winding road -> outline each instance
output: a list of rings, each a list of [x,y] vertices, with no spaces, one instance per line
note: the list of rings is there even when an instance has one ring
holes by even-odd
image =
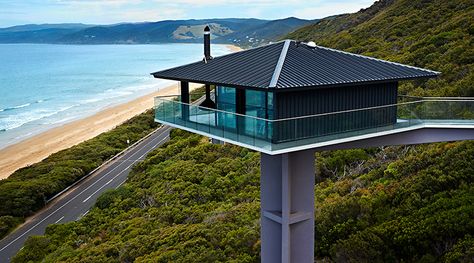
[[[10,262],[11,258],[21,249],[29,236],[44,234],[46,227],[51,224],[75,221],[87,214],[101,193],[109,189],[117,188],[125,182],[132,167],[136,163],[143,160],[150,151],[161,145],[169,139],[169,133],[171,128],[167,126],[161,126],[150,135],[140,142],[130,148],[119,156],[102,167],[63,194],[53,200],[44,208],[31,217],[22,225],[13,232],[0,241],[0,262]]]

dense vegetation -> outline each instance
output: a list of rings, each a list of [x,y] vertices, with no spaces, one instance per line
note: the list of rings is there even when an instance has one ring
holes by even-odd
[[[79,221],[62,225],[51,225],[44,236],[31,237],[13,262],[72,262],[214,262],[219,261],[242,262],[254,262],[259,260],[259,157],[257,153],[231,145],[211,145],[202,137],[175,130],[170,141],[162,148],[156,150],[135,168],[129,180],[121,188],[108,192],[101,196],[89,214]],[[318,260],[341,262],[474,262],[474,141],[413,146],[407,146],[325,152],[317,154],[316,215],[315,253]],[[464,0],[440,1],[414,0],[379,1],[370,8],[357,13],[328,19],[294,33],[290,37],[302,40],[315,40],[318,44],[441,71],[443,76],[436,80],[403,83],[401,92],[414,95],[473,96],[473,2]]]
[[[174,129],[171,142],[149,154],[146,160],[135,167],[128,181],[123,187],[103,194],[89,214],[78,222],[48,226],[45,236],[30,238],[22,251],[16,257],[14,262],[38,261],[54,262],[256,262],[259,258],[259,154],[236,146],[209,144],[206,138]],[[452,263],[474,258],[474,169],[472,165],[474,153],[474,142],[436,144],[418,147],[405,147],[365,150],[338,151],[318,155],[318,182],[316,186],[316,253],[319,258],[327,257],[339,262],[393,262],[399,260],[433,262],[441,260]]]
[[[474,201],[474,169],[472,165],[474,158],[474,142],[447,143],[413,147],[391,147],[376,151],[373,156],[366,151],[358,150],[354,152],[339,151],[328,154],[321,163],[321,175],[324,179],[316,187],[316,201],[319,205],[316,215],[316,254],[320,257],[328,257],[337,262],[391,262],[404,261],[437,262],[471,262],[474,258]],[[331,172],[324,174],[323,170],[335,171],[341,162],[351,164],[338,168],[345,171],[334,177]]]
[[[382,0],[377,2],[371,7],[356,13],[321,20],[315,25],[305,27],[290,34],[288,37],[304,41],[315,41],[318,45],[325,46],[371,56],[420,67],[424,67],[442,72],[441,78],[423,82],[408,82],[401,86],[400,93],[421,96],[474,96],[474,43],[473,39],[474,29],[474,2],[470,0]]]
[[[153,113],[151,110],[143,114],[137,116],[108,132],[102,134],[94,138],[67,149],[58,152],[38,163],[16,171],[8,178],[0,181],[0,238],[4,236],[27,217],[43,207],[48,199],[91,171],[108,159],[121,151],[127,147],[127,138],[132,143],[138,140],[155,129],[158,125],[154,122]]]
[[[106,192],[97,201],[95,206],[82,221],[48,227],[46,236],[28,239],[27,248],[20,252],[13,262],[25,262],[29,260],[51,262],[57,261],[98,262],[108,262],[112,261],[131,262],[135,260],[139,262],[206,262],[225,261],[232,259],[236,262],[253,262],[258,259],[259,245],[259,154],[236,146],[225,146],[209,144],[206,138],[174,129],[170,143],[150,153],[145,161],[135,167],[126,184],[117,190]]]

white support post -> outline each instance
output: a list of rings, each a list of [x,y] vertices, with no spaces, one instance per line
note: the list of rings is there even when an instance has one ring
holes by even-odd
[[[292,262],[299,263],[314,262],[314,194],[315,178],[314,165],[315,161],[314,152],[310,150],[276,155],[261,154],[261,262],[266,263],[273,263],[278,262],[287,263]]]

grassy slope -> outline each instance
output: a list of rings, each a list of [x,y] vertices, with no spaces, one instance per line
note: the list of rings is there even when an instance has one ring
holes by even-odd
[[[55,262],[114,262],[209,262],[220,261],[251,262],[258,261],[259,244],[258,235],[259,200],[258,171],[258,154],[233,146],[209,145],[202,137],[175,131],[173,138],[164,148],[155,151],[135,169],[131,179],[121,188],[103,195],[88,215],[78,222],[50,226],[45,236],[30,238],[14,262],[36,261]],[[316,255],[318,259],[328,259],[338,262],[474,262],[474,142],[436,144],[413,147],[391,147],[380,149],[337,151],[318,154],[318,182],[316,186]],[[384,1],[365,11],[324,21],[296,32],[290,37],[305,40],[316,40],[319,44],[443,71],[441,79],[418,83],[414,82],[403,83],[403,92],[419,95],[472,95],[472,1]]]

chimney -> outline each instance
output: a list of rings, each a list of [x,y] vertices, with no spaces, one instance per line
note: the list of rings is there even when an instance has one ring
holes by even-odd
[[[208,61],[212,59],[210,48],[210,30],[209,26],[206,26],[204,30],[204,57],[203,61],[207,64]],[[206,91],[206,95],[205,100],[198,106],[215,109],[216,108],[216,104],[215,103],[211,98],[211,88],[210,84],[206,83],[205,86]]]
[[[204,60],[206,61],[212,59],[210,47],[210,30],[209,26],[206,26],[204,30]]]

